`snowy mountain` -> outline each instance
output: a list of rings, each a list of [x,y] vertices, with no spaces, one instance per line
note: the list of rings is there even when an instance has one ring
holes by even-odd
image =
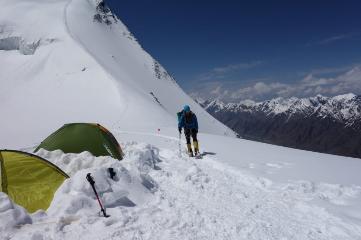
[[[352,93],[333,97],[326,97],[319,95],[315,97],[298,99],[299,98],[292,98],[288,99],[278,98],[262,102],[247,101],[243,101],[239,103],[230,103],[226,104],[218,100],[200,102],[205,109],[219,120],[234,130],[240,135],[245,138],[291,147],[321,152],[357,157],[361,158],[361,151],[359,147],[361,142],[360,132],[361,130],[361,96],[357,96]]]
[[[66,1],[36,1],[20,0],[14,1],[0,0],[0,65],[4,66],[0,73],[1,87],[0,96],[0,104],[2,108],[2,116],[0,120],[0,144],[4,147],[17,147],[33,145],[66,122],[98,122],[113,128],[126,129],[130,131],[175,131],[177,122],[176,113],[185,104],[189,104],[198,115],[201,125],[201,132],[225,135],[233,135],[232,131],[212,118],[204,110],[182,91],[175,81],[159,63],[143,50],[137,41],[122,22],[110,12],[109,8],[103,6],[102,1],[86,1],[82,0]]]
[[[88,239],[166,239],[317,239],[322,240],[361,239],[361,161],[357,159],[310,152],[287,148],[235,138],[233,132],[215,119],[184,93],[165,69],[144,50],[118,17],[113,14],[103,1],[85,0],[0,0],[0,108],[0,148],[15,148],[31,152],[37,144],[52,132],[67,122],[99,122],[110,130],[120,143],[125,154],[124,159],[119,161],[110,157],[94,157],[88,152],[77,154],[65,154],[58,150],[51,152],[40,150],[36,154],[52,162],[70,176],[57,190],[49,208],[31,214],[17,204],[5,193],[0,192],[0,239]],[[179,138],[175,113],[185,104],[189,104],[198,117],[200,128],[199,140],[203,159],[186,157],[184,137]],[[85,178],[87,173],[92,173],[100,197],[110,217],[106,218],[99,216],[99,205],[88,182]],[[109,166],[115,170],[116,177],[111,179],[108,173]]]

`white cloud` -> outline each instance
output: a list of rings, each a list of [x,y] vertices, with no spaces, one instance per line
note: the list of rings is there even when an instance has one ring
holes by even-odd
[[[307,46],[316,45],[324,45],[332,43],[338,41],[347,39],[351,39],[358,35],[359,34],[354,32],[352,33],[348,33],[332,36],[327,38],[312,42],[306,45],[309,45]]]
[[[323,68],[315,69],[311,71],[311,74],[316,75],[331,74],[335,74],[345,72],[350,70],[354,67],[360,64],[354,64],[356,65],[346,66],[330,68]]]
[[[271,83],[260,82],[256,82],[256,83],[250,86],[243,88],[241,88],[231,94],[230,97],[232,100],[257,99],[264,98],[262,97],[272,95],[276,93],[278,95],[284,94],[289,91],[289,86],[286,84],[281,83],[277,82]]]
[[[222,88],[221,86],[217,86],[217,87],[209,93],[214,94],[218,95],[221,94]]]
[[[278,97],[306,97],[313,96],[320,94],[328,96],[332,96],[341,94],[350,93],[361,94],[361,65],[354,67],[350,70],[332,78],[317,77],[311,73],[307,75],[299,81],[292,83],[270,82],[262,80],[256,81],[246,86],[235,88],[235,86],[227,87],[221,82],[213,82],[212,86],[204,91],[199,91],[197,95],[202,95],[203,98],[218,98],[227,101],[236,101],[248,99],[255,100],[263,100]]]
[[[322,40],[317,43],[321,45],[322,45],[330,43],[341,40],[346,39],[351,37],[353,35],[347,34],[343,34],[341,35],[333,36]]]
[[[202,81],[213,80],[217,80],[222,79],[231,74],[238,71],[247,70],[258,66],[264,63],[261,61],[252,61],[254,62],[243,63],[239,63],[227,65],[226,66],[216,67],[206,72],[199,75],[197,81],[201,80]]]
[[[243,70],[253,68],[258,66],[262,64],[262,61],[253,61],[255,62],[244,63],[232,64],[225,66],[221,67],[217,67],[211,70],[211,72],[218,73],[226,73],[235,71],[239,70]]]

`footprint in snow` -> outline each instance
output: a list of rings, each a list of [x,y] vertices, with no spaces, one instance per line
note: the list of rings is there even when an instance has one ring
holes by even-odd
[[[200,168],[195,165],[194,165],[188,169],[187,174],[185,178],[185,181],[189,181],[193,183],[194,185],[198,185],[203,188],[203,183],[207,183],[211,180],[210,179],[207,174],[204,173]]]

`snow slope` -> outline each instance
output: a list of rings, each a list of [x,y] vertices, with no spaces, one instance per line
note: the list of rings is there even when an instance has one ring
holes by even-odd
[[[176,113],[185,104],[189,104],[198,115],[201,127],[200,131],[217,134],[233,135],[233,132],[212,118],[185,94],[159,63],[144,51],[120,20],[109,25],[94,21],[93,18],[96,13],[96,1],[78,0],[68,1],[0,0],[0,66],[8,66],[0,71],[0,103],[2,114],[0,120],[0,146],[8,148],[31,146],[36,144],[66,122],[98,122],[110,128],[119,128],[124,130],[149,131],[155,132],[158,128],[163,130],[176,128]],[[34,51],[23,50],[27,47]]]
[[[37,154],[48,159],[72,176],[59,188],[50,207],[46,212],[40,211],[30,215],[23,210],[5,227],[0,224],[0,239],[248,239],[351,239],[361,239],[361,194],[360,179],[358,175],[361,164],[357,159],[335,157],[323,154],[315,154],[303,151],[272,146],[264,144],[259,148],[259,144],[244,140],[202,134],[200,138],[204,144],[203,149],[209,153],[200,160],[187,158],[184,150],[179,157],[177,138],[151,134],[121,133],[116,136],[125,140],[122,145],[126,154],[125,159],[120,162],[109,157],[94,157],[86,152],[79,154],[64,154],[60,151],[48,152],[41,149]],[[94,176],[97,188],[111,218],[98,217],[99,207],[85,176],[89,171]],[[10,214],[17,206],[10,208],[6,196],[2,195],[0,203],[0,223],[8,222]],[[117,175],[114,180],[109,178],[107,167],[113,167]],[[318,170],[317,178],[309,173],[311,161],[311,167]],[[155,145],[140,142],[136,139],[148,141]],[[232,154],[229,149],[236,149]],[[325,164],[329,159],[331,164]]]
[[[361,179],[359,175],[361,162],[357,159],[314,153],[248,141],[220,135],[234,135],[231,131],[212,118],[189,98],[159,64],[144,51],[120,21],[113,19],[110,25],[93,21],[93,16],[97,13],[95,1],[89,0],[0,0],[0,66],[7,66],[0,71],[0,104],[2,111],[0,118],[0,147],[22,148],[29,151],[51,132],[67,122],[89,121],[102,123],[112,131],[120,142],[125,153],[124,161],[118,161],[109,157],[94,157],[86,152],[79,154],[65,154],[60,151],[49,152],[42,150],[36,153],[57,165],[71,176],[59,188],[49,209],[30,214],[12,202],[5,193],[0,193],[0,239],[206,239],[361,239]],[[189,103],[198,116],[201,128],[200,147],[204,154],[202,160],[186,158],[183,139],[180,153],[175,113],[184,103]],[[85,176],[89,171],[94,176],[99,193],[111,217],[103,218],[98,215],[99,207]],[[113,167],[117,175],[114,180],[108,176],[107,167]]]

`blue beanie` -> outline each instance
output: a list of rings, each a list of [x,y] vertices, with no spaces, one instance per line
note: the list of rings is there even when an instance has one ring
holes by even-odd
[[[190,107],[187,105],[185,105],[183,109],[185,113],[186,112],[190,112]]]

